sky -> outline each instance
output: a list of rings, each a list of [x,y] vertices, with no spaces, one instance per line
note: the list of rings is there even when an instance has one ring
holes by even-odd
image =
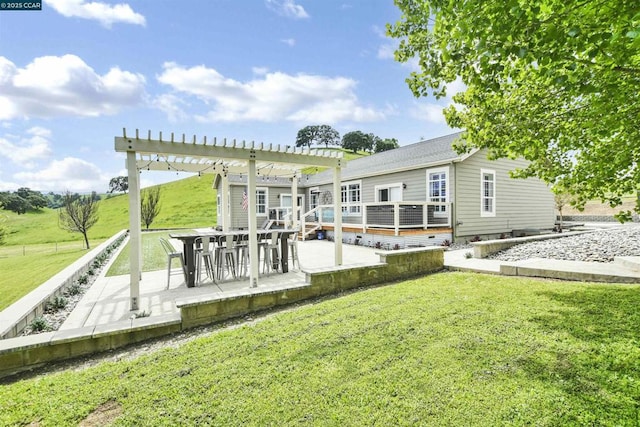
[[[455,132],[446,125],[442,112],[450,99],[415,98],[404,81],[412,71],[419,71],[416,60],[401,64],[392,58],[398,42],[386,36],[386,24],[400,20],[400,11],[391,0],[126,0],[118,1],[42,0],[42,11],[0,11],[0,191],[14,191],[21,187],[44,192],[107,192],[110,178],[126,174],[125,155],[114,151],[114,137],[140,129],[141,134],[186,135],[187,139],[222,138],[286,145],[294,145],[298,131],[308,125],[328,124],[343,135],[356,130],[386,138],[396,138],[401,146]],[[141,175],[142,187],[185,177],[171,173],[144,171]]]

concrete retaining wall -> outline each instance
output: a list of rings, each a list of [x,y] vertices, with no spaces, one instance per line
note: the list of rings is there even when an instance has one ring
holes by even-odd
[[[444,269],[444,249],[440,247],[428,247],[378,253],[381,262],[374,265],[336,267],[306,271],[306,283],[298,286],[274,286],[242,290],[222,297],[197,297],[175,301],[181,310],[180,314],[139,318],[108,324],[0,340],[0,378],[50,363],[116,348],[181,331],[195,326],[214,323],[271,308],[325,295],[334,294],[342,291],[421,276]]]
[[[496,253],[519,244],[542,240],[566,237],[573,235],[586,233],[591,231],[580,231],[576,232],[558,233],[533,236],[521,237],[517,238],[490,240],[486,241],[472,242],[474,258],[479,258],[477,259],[485,258],[494,253]]]
[[[41,316],[44,312],[46,303],[56,296],[60,295],[90,269],[95,259],[102,255],[111,246],[120,243],[127,234],[127,230],[123,230],[89,252],[38,287],[4,310],[0,312],[0,338],[4,339],[18,336],[34,318]]]

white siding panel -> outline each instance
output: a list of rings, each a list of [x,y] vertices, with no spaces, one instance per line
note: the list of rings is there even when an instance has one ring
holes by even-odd
[[[456,209],[456,237],[508,233],[515,229],[533,228],[538,229],[551,229],[555,223],[553,194],[545,183],[537,179],[512,179],[509,175],[509,171],[519,167],[525,167],[527,163],[523,160],[500,159],[493,161],[486,159],[486,150],[482,150],[456,165],[457,188],[458,196],[455,201]],[[481,169],[490,169],[496,171],[496,217],[481,217]]]

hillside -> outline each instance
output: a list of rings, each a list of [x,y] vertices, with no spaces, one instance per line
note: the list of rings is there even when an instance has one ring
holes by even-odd
[[[200,178],[196,176],[161,185],[160,213],[152,225],[153,228],[210,226],[216,223],[216,191],[212,187],[213,175]],[[80,234],[62,230],[58,224],[58,210],[46,208],[39,211],[20,215],[4,210],[0,213],[6,220],[4,224],[8,232],[5,242],[5,246],[63,242],[81,240]],[[128,207],[128,195],[122,194],[101,200],[99,204],[99,219],[95,226],[90,229],[88,234],[91,240],[105,240],[120,230],[129,228]]]

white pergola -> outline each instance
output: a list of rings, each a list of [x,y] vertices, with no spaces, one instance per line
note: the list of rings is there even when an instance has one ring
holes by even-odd
[[[309,166],[333,168],[334,212],[341,213],[341,169],[344,165],[341,153],[330,151],[286,146],[249,143],[213,139],[208,142],[206,136],[199,141],[195,136],[188,142],[183,134],[180,140],[175,140],[173,132],[169,139],[164,140],[160,131],[158,139],[153,139],[150,130],[146,137],[141,138],[137,129],[134,137],[127,136],[126,129],[123,129],[123,137],[115,137],[115,151],[127,153],[126,165],[128,173],[129,196],[130,244],[130,307],[131,311],[139,309],[139,286],[142,269],[142,261],[140,195],[140,171],[145,170],[180,172],[188,172],[200,174],[220,174],[222,178],[221,206],[225,231],[228,231],[228,205],[229,189],[228,174],[246,174],[248,178],[248,210],[250,270],[250,283],[252,287],[258,286],[258,251],[256,209],[256,177],[259,171],[268,171],[270,176],[292,177],[292,211],[297,213],[297,177],[301,176],[301,169]],[[342,265],[342,221],[340,213],[334,216],[335,234],[335,266]],[[297,215],[293,215],[293,226],[297,227]]]

